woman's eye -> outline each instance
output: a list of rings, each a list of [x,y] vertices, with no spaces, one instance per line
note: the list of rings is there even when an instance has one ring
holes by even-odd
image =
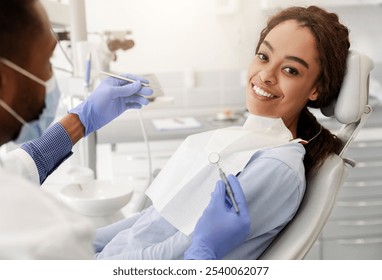
[[[291,75],[298,75],[299,73],[297,70],[297,69],[291,67],[287,67],[283,69],[285,70],[284,71]]]
[[[268,59],[268,58],[265,54],[261,53],[258,53],[256,54],[259,59],[263,61],[267,61]]]

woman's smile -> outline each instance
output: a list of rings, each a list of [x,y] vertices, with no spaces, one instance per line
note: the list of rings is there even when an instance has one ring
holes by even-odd
[[[255,94],[256,95],[260,97],[262,97],[266,99],[273,99],[277,98],[277,96],[273,94],[268,91],[261,88],[255,84],[254,84],[252,88]]]

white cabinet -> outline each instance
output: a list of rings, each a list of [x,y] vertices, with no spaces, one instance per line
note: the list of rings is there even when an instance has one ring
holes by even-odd
[[[358,166],[349,172],[349,176],[345,183],[335,207],[329,220],[322,233],[322,259],[382,259],[382,154],[382,134],[380,140],[372,141],[356,141],[349,149],[347,156],[357,161]]]

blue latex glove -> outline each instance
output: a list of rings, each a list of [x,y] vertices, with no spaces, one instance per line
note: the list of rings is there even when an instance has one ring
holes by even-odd
[[[250,230],[250,219],[244,194],[242,190],[239,182],[235,176],[229,175],[227,178],[232,188],[236,202],[239,208],[240,212],[236,213],[226,192],[224,181],[219,180],[216,185],[215,189],[211,196],[211,200],[209,204],[198,221],[193,234],[191,246],[187,249],[184,255],[184,259],[221,259],[229,252],[243,242],[248,235]]]
[[[129,74],[124,74],[123,76],[138,81],[131,83],[110,77],[102,81],[101,83],[87,99],[77,106],[69,111],[68,113],[77,114],[85,128],[85,136],[104,126],[128,109],[140,109],[143,105],[147,105],[149,102],[144,96],[150,96],[153,92],[153,90],[147,87],[142,87],[141,82],[148,83],[148,81],[140,77]]]

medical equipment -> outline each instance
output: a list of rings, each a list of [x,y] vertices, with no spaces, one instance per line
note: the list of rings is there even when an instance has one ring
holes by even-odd
[[[232,189],[227,179],[226,175],[219,165],[220,157],[219,153],[215,152],[211,152],[208,157],[209,162],[212,164],[216,164],[216,165],[218,168],[220,174],[220,178],[222,179],[225,184],[226,188],[226,191],[234,207],[236,213],[239,213],[239,209],[236,202],[233,194]]]
[[[136,80],[129,78],[125,77],[110,73],[102,71],[99,72],[101,73],[108,76],[121,80],[130,82],[131,83],[135,82]],[[147,83],[140,82],[142,83],[140,84],[144,87],[149,87],[153,89],[160,89],[159,87],[153,86]]]

